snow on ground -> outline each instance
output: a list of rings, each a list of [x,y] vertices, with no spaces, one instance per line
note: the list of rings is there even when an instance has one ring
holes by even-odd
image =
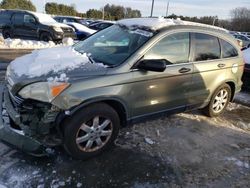
[[[67,38],[63,39],[63,44],[55,44],[54,42],[50,41],[48,42],[31,40],[13,39],[7,38],[9,39],[4,39],[1,35],[0,38],[0,49],[39,49],[56,47],[63,46],[69,46],[74,44],[74,43],[73,39],[69,38]]]
[[[248,48],[244,50],[243,53],[244,59],[246,64],[250,64],[250,48]]]

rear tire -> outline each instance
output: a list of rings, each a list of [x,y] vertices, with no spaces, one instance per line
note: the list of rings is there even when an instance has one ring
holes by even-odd
[[[47,32],[44,32],[40,34],[40,40],[43,41],[47,42],[52,41],[53,41],[51,34]]]
[[[84,108],[68,119],[63,123],[64,141],[64,147],[67,152],[74,158],[84,160],[97,155],[110,148],[113,144],[118,135],[120,126],[120,121],[119,117],[117,113],[113,108],[108,105],[104,103],[97,103]]]
[[[229,85],[228,84],[224,84],[217,89],[216,90],[212,96],[212,97],[209,104],[203,110],[204,114],[210,117],[216,117],[222,114],[226,108],[231,99],[231,89]]]
[[[4,39],[11,38],[12,38],[12,34],[10,29],[4,29],[2,33],[4,38]]]

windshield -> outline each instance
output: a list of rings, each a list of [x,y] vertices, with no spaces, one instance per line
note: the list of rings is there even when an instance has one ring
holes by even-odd
[[[85,53],[92,59],[94,63],[102,63],[108,66],[115,66],[119,65],[125,61],[129,57],[139,48],[153,36],[153,33],[143,30],[137,28],[133,28],[133,30],[127,28],[122,26],[114,25],[110,27],[95,34],[91,36],[85,40],[78,43],[74,46],[75,50],[81,53]]]
[[[39,13],[34,13],[34,14],[38,19],[40,23],[57,23],[50,15]]]

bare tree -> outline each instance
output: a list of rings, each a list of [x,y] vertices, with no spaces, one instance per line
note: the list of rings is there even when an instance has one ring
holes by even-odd
[[[250,32],[250,9],[243,7],[233,9],[230,13],[231,13],[232,23],[232,30],[239,31],[241,31]]]

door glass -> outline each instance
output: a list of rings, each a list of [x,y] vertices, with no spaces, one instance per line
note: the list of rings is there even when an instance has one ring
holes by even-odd
[[[13,19],[14,23],[15,24],[23,24],[24,19],[24,15],[22,14],[15,14],[14,17],[14,21]]]
[[[229,43],[221,39],[220,39],[222,50],[222,58],[227,58],[234,57],[238,56],[238,53],[236,49]]]
[[[144,59],[165,59],[174,64],[179,63],[185,63],[189,61],[190,42],[190,38],[189,33],[175,33],[177,34],[172,34],[168,36],[161,40],[154,46],[145,54]]]
[[[24,23],[35,23],[35,18],[33,16],[29,15],[24,15]]]
[[[217,37],[211,35],[199,33],[194,33],[194,52],[195,50],[194,59],[196,61],[203,61],[208,60],[219,59],[220,57],[220,47],[219,42]]]

